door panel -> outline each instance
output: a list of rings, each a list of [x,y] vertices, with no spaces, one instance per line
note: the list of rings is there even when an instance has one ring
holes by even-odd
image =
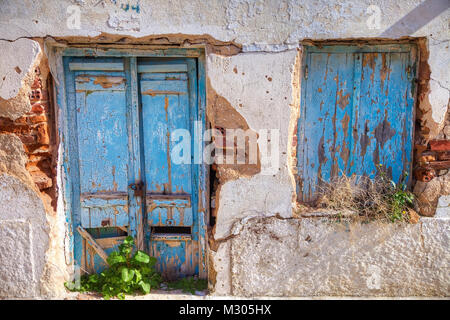
[[[341,53],[331,56],[327,54],[315,53],[309,56],[309,70],[314,71],[309,74],[303,110],[306,121],[301,132],[302,137],[301,141],[303,148],[303,156],[300,168],[303,179],[303,192],[310,197],[314,194],[317,184],[345,172],[348,165],[351,127],[350,122],[352,110],[353,74],[353,53]]]
[[[81,212],[81,226],[88,228],[111,226],[128,226],[127,199],[127,186],[128,138],[126,122],[125,74],[121,72],[87,71],[75,71],[75,78],[77,123],[79,164]]]
[[[78,136],[80,179],[81,194],[88,193],[127,192],[128,133],[127,135],[126,117],[125,73],[88,72],[81,71],[75,73],[76,89],[77,117]]]
[[[79,224],[86,232],[92,236],[100,247],[108,254],[116,249],[125,236],[123,229],[129,226],[128,203],[128,176],[127,172],[129,157],[127,119],[126,75],[124,71],[110,71],[123,69],[122,59],[86,59],[74,58],[70,66],[73,73],[75,92],[76,137],[77,143],[79,194],[80,203]],[[99,272],[106,267],[106,262],[101,258],[96,250],[86,241],[82,239],[82,269],[86,272]]]
[[[118,231],[111,228],[100,228],[98,229],[89,230],[96,242],[104,251],[108,255],[114,251],[118,251],[118,247],[126,237],[122,235]],[[98,255],[96,251],[87,241],[83,241],[83,259],[85,260],[83,264],[83,269],[89,273],[99,273],[104,270],[107,266],[106,262]]]
[[[364,53],[363,58],[361,80],[360,103],[361,107],[355,110],[355,119],[362,119],[356,125],[358,137],[355,141],[355,152],[359,160],[355,162],[354,171],[361,175],[374,176],[377,171],[376,164],[381,164],[389,170],[394,181],[399,181],[403,172],[408,170],[411,160],[412,143],[411,138],[413,119],[413,105],[414,101],[411,88],[411,83],[408,79],[409,53],[384,53]]]
[[[345,46],[307,47],[304,62],[304,77],[302,87],[301,113],[298,127],[299,143],[297,152],[298,162],[298,188],[299,200],[309,202],[316,198],[316,187],[323,181],[327,182],[340,174],[374,177],[377,173],[377,165],[382,164],[394,181],[399,182],[403,173],[410,171],[412,148],[414,94],[413,89],[416,49],[411,45],[382,45],[378,46]]]
[[[157,258],[157,268],[167,278],[173,279],[182,276],[200,274],[200,243],[205,244],[204,235],[199,236],[199,230],[203,230],[205,221],[198,218],[197,210],[199,165],[188,163],[182,165],[172,161],[171,152],[180,141],[171,141],[171,135],[177,128],[192,133],[197,114],[197,78],[196,63],[194,59],[178,59],[96,58],[67,57],[63,60],[65,65],[69,122],[71,129],[69,140],[70,164],[68,171],[73,187],[72,204],[74,235],[74,256],[84,272],[99,272],[105,268],[107,255],[117,248],[127,234],[134,236],[138,247],[144,249]],[[187,142],[186,152],[191,152],[193,133]]]
[[[184,239],[180,237],[177,239],[167,237],[165,238],[158,238],[154,237],[150,243],[149,254],[157,258],[158,262],[157,268],[165,279],[173,280],[181,276],[198,274],[198,267],[195,268],[196,261],[193,259],[195,250],[197,243],[192,241],[192,239]]]
[[[176,130],[184,130],[192,132],[194,114],[190,100],[195,97],[196,91],[190,90],[195,79],[191,77],[196,73],[189,73],[189,59],[184,60],[172,60],[165,64],[152,63],[144,60],[138,66],[142,115],[144,168],[146,187],[147,238],[149,253],[157,258],[158,262],[156,267],[166,278],[173,279],[180,276],[192,275],[198,273],[198,238],[195,234],[197,230],[194,225],[196,218],[194,214],[197,204],[193,200],[194,170],[198,169],[194,164],[175,163],[172,158],[173,147],[181,141],[172,141],[171,134]],[[191,141],[187,141],[190,153]]]
[[[140,85],[142,110],[145,177],[148,194],[168,194],[177,199],[174,195],[190,195],[192,191],[192,164],[174,164],[171,158],[171,153],[176,142],[171,141],[171,133],[178,128],[190,131],[190,111],[187,73],[178,74],[170,73],[140,73]],[[193,223],[191,207],[164,204],[164,203],[153,202],[147,207],[148,221],[151,226],[189,226]]]

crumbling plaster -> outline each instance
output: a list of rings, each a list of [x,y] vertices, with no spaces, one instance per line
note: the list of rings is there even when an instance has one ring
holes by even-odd
[[[63,242],[65,214],[57,214],[52,207],[48,195],[40,192],[38,187],[27,168],[29,160],[24,148],[24,144],[17,134],[0,134],[0,218],[1,248],[0,267],[2,275],[0,282],[0,297],[49,297],[60,296],[65,293],[64,281],[68,279],[67,267],[64,258]],[[30,100],[31,88],[36,76],[35,68],[39,67],[39,73],[45,82],[47,78],[46,66],[41,63],[45,60],[40,44],[36,41],[28,39],[20,39],[14,42],[0,41],[1,79],[0,117],[19,120],[29,112],[31,108]]]
[[[40,295],[40,281],[47,261],[46,254],[49,244],[49,227],[43,203],[36,192],[15,176],[5,173],[0,173],[0,236],[2,240],[0,244],[0,297],[35,297]]]
[[[217,93],[227,99],[246,120],[250,128],[256,132],[260,130],[271,129],[279,130],[278,166],[272,168],[270,161],[266,161],[266,155],[270,157],[272,150],[262,152],[261,159],[261,172],[253,176],[229,181],[222,185],[219,194],[219,207],[217,217],[215,233],[215,239],[223,239],[230,235],[232,225],[236,220],[256,216],[267,216],[279,214],[284,217],[292,217],[292,202],[294,195],[295,187],[290,176],[287,158],[289,139],[289,124],[294,111],[293,99],[298,92],[293,91],[291,74],[294,70],[297,57],[297,50],[289,50],[284,52],[274,53],[246,53],[228,57],[211,54],[207,56],[207,70],[211,85]],[[247,198],[248,193],[253,196]]]
[[[39,43],[29,39],[23,38],[13,42],[0,40],[1,56],[2,62],[0,65],[0,117],[7,117],[14,120],[31,110],[31,105],[29,99],[29,89],[33,82],[34,78],[34,70],[39,60],[38,58],[41,52]]]

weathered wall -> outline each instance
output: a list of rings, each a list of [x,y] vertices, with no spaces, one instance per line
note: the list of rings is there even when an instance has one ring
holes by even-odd
[[[449,11],[443,12],[443,7],[449,4],[444,0],[410,0],[399,2],[387,0],[344,1],[340,0],[327,1],[263,0],[213,0],[206,3],[201,0],[168,2],[163,0],[155,1],[120,0],[120,1],[73,0],[53,1],[3,1],[2,6],[2,20],[0,24],[0,39],[14,40],[22,37],[69,36],[97,36],[103,32],[141,37],[151,35],[181,33],[194,35],[207,34],[220,41],[233,41],[242,45],[244,51],[279,51],[298,46],[299,41],[306,39],[328,39],[373,38],[396,39],[403,37],[427,37],[429,42],[430,92],[419,107],[424,113],[423,123],[427,128],[428,134],[432,139],[441,130],[448,105],[449,93],[449,68],[442,68],[441,64],[448,64],[448,25]],[[367,11],[372,4],[380,9],[380,25],[371,29],[367,25],[374,21],[373,11]]]
[[[279,215],[287,217],[292,215],[292,204],[295,188],[290,177],[287,156],[289,141],[289,126],[291,119],[295,114],[295,108],[294,101],[296,93],[292,85],[292,75],[294,71],[298,55],[296,50],[290,50],[279,53],[245,53],[230,57],[224,57],[212,54],[208,55],[207,68],[211,87],[220,95],[226,98],[246,120],[250,128],[257,132],[261,129],[280,129],[277,167],[273,168],[270,161],[266,161],[266,151],[261,156],[261,172],[252,176],[226,182],[221,187],[217,201],[218,209],[215,233],[215,239],[223,239],[230,235],[230,230],[233,223],[238,220],[255,216]],[[251,197],[242,196],[252,193]]]
[[[44,208],[37,194],[16,177],[4,173],[0,175],[0,210],[1,214],[0,227],[0,262],[0,296],[13,297],[34,297],[40,295],[40,282],[45,266],[45,255],[48,248],[49,238],[49,229]]]
[[[64,229],[61,223],[65,217],[56,215],[55,159],[53,155],[55,148],[51,128],[53,124],[47,87],[48,67],[39,42],[28,39],[21,39],[14,42],[0,41],[2,52],[0,112],[0,202],[1,247],[0,268],[2,272],[0,283],[0,296],[20,297],[54,296],[64,293],[63,282],[67,274],[65,263],[63,259],[62,240]]]
[[[347,224],[325,219],[301,219],[256,218],[248,221],[240,233],[219,250],[215,257],[226,256],[231,257],[227,265],[220,263],[220,275],[217,279],[216,294],[221,295],[231,294],[241,296],[422,296],[448,296],[450,288],[449,262],[450,257],[449,236],[450,219],[423,218],[417,225],[369,224]]]
[[[274,171],[261,157],[260,167],[218,172],[223,177],[216,193],[216,226],[211,235],[211,274],[216,285],[214,294],[257,295],[449,295],[449,279],[444,271],[449,262],[448,257],[448,177],[443,177],[428,185],[418,183],[416,193],[424,198],[433,197],[429,210],[432,216],[437,206],[437,220],[425,219],[419,225],[405,227],[383,226],[356,227],[350,233],[333,224],[292,218],[295,185],[292,170],[295,154],[295,129],[299,110],[301,42],[306,39],[399,39],[405,37],[422,37],[422,49],[419,99],[416,112],[419,125],[416,138],[422,144],[443,134],[449,102],[449,10],[442,12],[442,0],[407,0],[403,1],[375,0],[353,1],[237,0],[186,1],[88,0],[6,1],[0,3],[0,102],[0,135],[16,135],[14,147],[0,155],[0,172],[4,173],[4,179],[20,179],[24,191],[21,200],[43,208],[34,211],[38,219],[28,223],[42,225],[46,219],[49,229],[42,227],[49,236],[48,243],[43,240],[39,250],[47,255],[37,255],[32,265],[34,283],[43,278],[41,289],[45,294],[58,294],[66,271],[64,245],[64,204],[56,192],[56,160],[56,138],[51,135],[54,120],[47,99],[47,84],[46,57],[40,44],[45,36],[73,42],[89,41],[87,37],[97,37],[93,42],[104,41],[114,43],[134,42],[155,44],[187,47],[201,42],[207,49],[208,107],[222,103],[227,108],[233,108],[234,120],[244,127],[256,131],[260,129],[280,129],[278,166]],[[35,240],[29,240],[29,227],[19,205],[5,205],[4,201],[0,206],[0,223],[5,220],[2,232],[17,231],[9,239],[17,239],[24,248],[18,261],[27,267]],[[382,286],[375,291],[367,289],[366,279],[373,268],[387,275],[394,266],[406,269],[406,274],[383,278]],[[288,236],[297,234],[310,235],[316,245],[305,258],[297,253],[310,245]],[[371,4],[380,8],[380,28],[369,28],[367,22],[374,16],[367,10]],[[4,184],[0,192],[0,199],[15,199],[13,187]],[[35,66],[41,66],[40,84],[36,84]],[[41,89],[42,96],[37,101],[31,90]],[[258,263],[275,257],[272,265]],[[424,270],[413,264],[415,259],[422,262]],[[371,247],[371,236],[381,240]],[[27,296],[38,295],[37,291],[25,291]],[[411,246],[396,244],[397,242],[411,242]],[[112,41],[105,33],[117,35]],[[7,264],[0,264],[0,268],[9,268]],[[356,272],[355,276],[347,276],[349,272]],[[334,249],[336,241],[343,241]],[[274,255],[269,258],[266,249]],[[11,256],[15,252],[4,251]]]

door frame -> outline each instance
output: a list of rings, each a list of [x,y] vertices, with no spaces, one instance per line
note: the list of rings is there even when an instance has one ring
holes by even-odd
[[[70,168],[78,168],[77,160],[73,155],[74,143],[76,147],[76,137],[72,133],[76,125],[71,119],[66,83],[64,57],[112,57],[129,58],[131,68],[137,68],[137,58],[194,58],[197,62],[197,121],[202,121],[201,136],[194,138],[194,149],[197,145],[202,155],[205,146],[202,138],[204,130],[208,128],[206,120],[206,61],[204,48],[165,48],[147,49],[112,47],[103,47],[99,44],[92,44],[88,47],[81,45],[62,45],[53,41],[45,43],[49,60],[50,70],[53,76],[53,81],[56,121],[56,125],[58,129],[58,163],[57,168],[59,177],[57,181],[58,187],[58,198],[63,201],[58,201],[58,212],[64,211],[65,221],[65,230],[64,243],[66,264],[75,267],[76,261],[81,261],[81,249],[74,245],[80,236],[75,229],[74,200],[74,190],[80,183],[70,175]],[[207,226],[209,214],[209,166],[201,160],[198,170],[198,175],[194,181],[194,188],[197,192],[197,204],[199,247],[199,277],[207,280],[208,260],[207,248],[208,244],[207,233]],[[132,103],[138,103],[137,91],[132,91],[138,87],[138,79],[131,76],[130,89]],[[130,220],[129,233],[135,236],[137,229],[132,227],[133,221],[133,216],[130,212]],[[139,132],[139,127],[131,126],[131,132],[134,139]],[[133,122],[138,120],[139,114],[130,115]]]

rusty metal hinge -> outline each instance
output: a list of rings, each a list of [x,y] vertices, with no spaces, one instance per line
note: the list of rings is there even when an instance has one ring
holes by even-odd
[[[142,181],[138,181],[140,182],[133,183],[128,186],[131,190],[133,190],[135,195],[143,195],[144,189],[144,183]]]

